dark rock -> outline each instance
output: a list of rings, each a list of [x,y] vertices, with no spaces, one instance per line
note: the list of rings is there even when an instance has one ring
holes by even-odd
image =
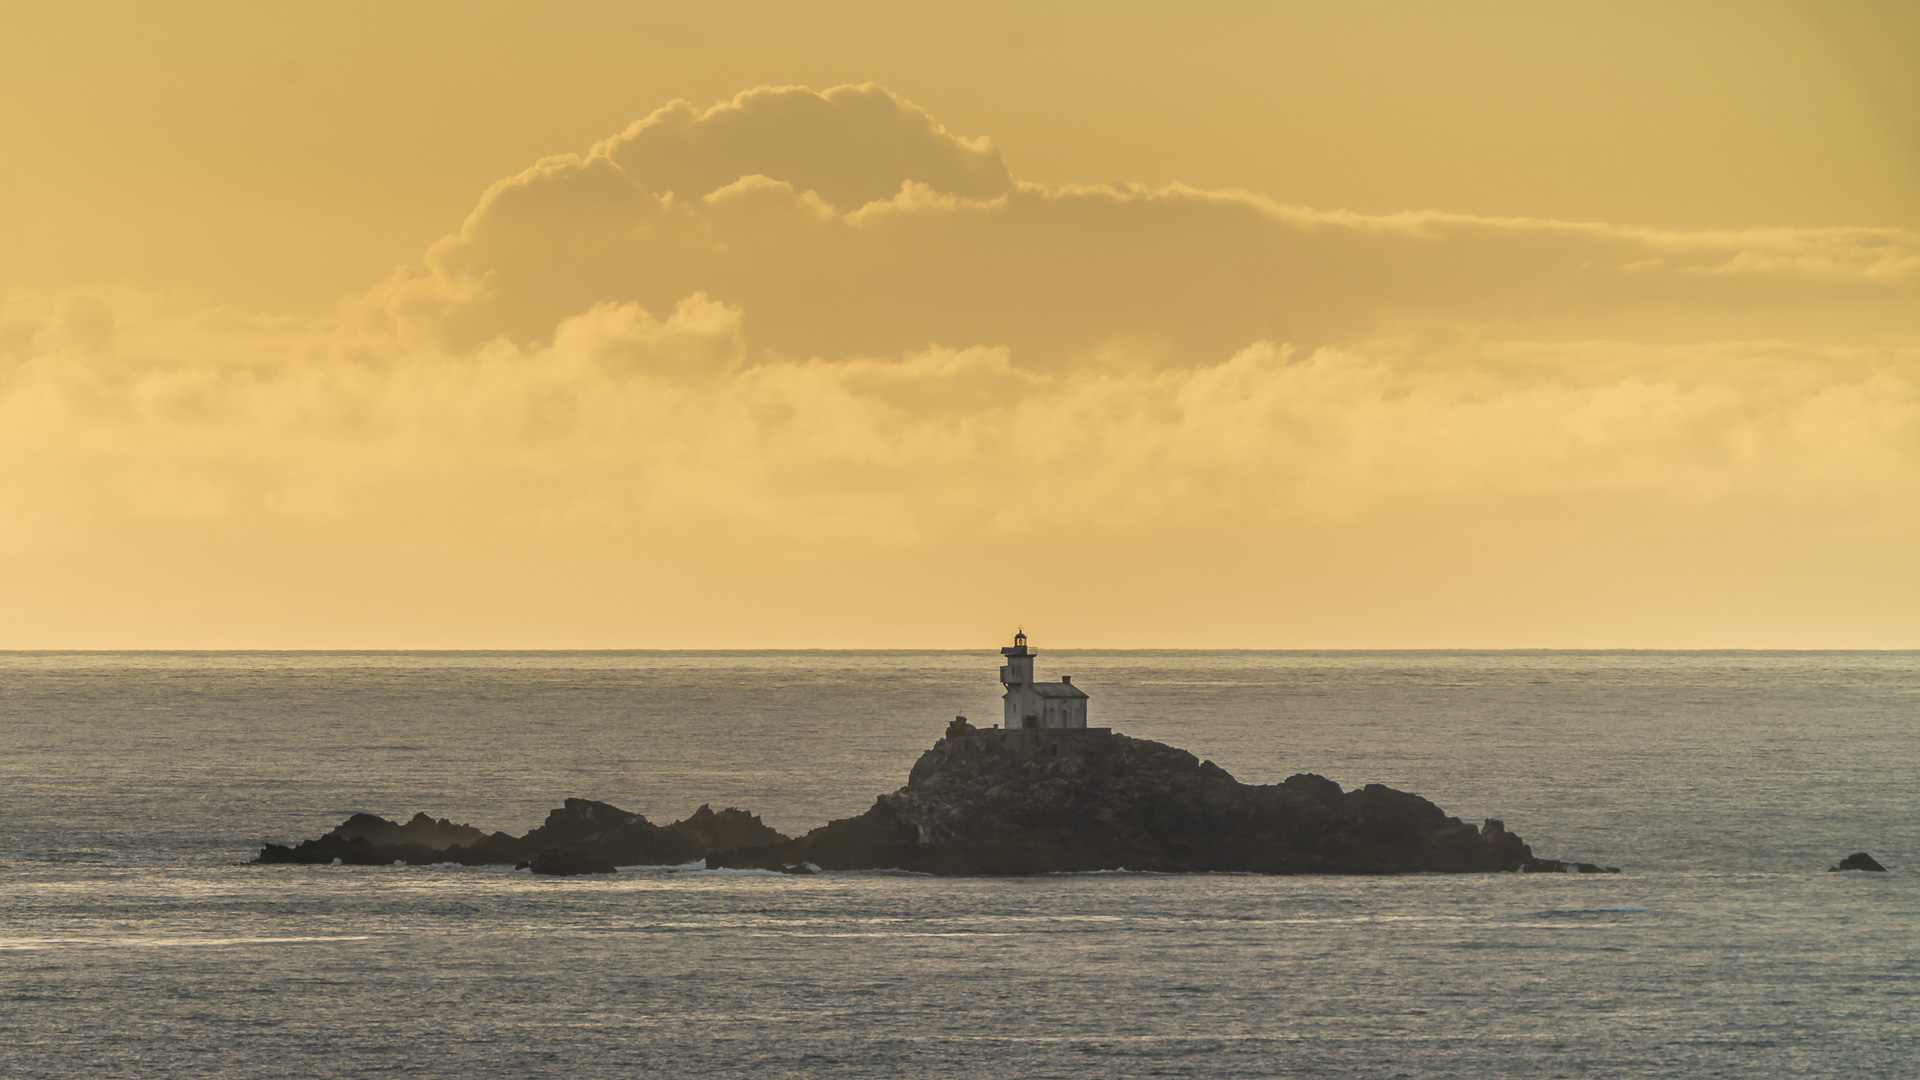
[[[588,853],[608,865],[673,865],[697,861],[717,851],[779,842],[787,838],[746,811],[730,808],[717,812],[704,805],[686,819],[663,827],[606,803],[569,798],[538,827],[520,838],[500,832],[487,834],[476,828],[418,814],[404,825],[369,814],[355,814],[326,835],[294,845],[266,844],[255,862],[266,864],[309,864],[386,865],[401,862],[412,865],[452,862],[468,865],[511,864],[524,868],[533,865],[542,854],[571,851]]]
[[[573,848],[596,851],[619,865],[675,865],[699,860],[712,852],[745,846],[758,846],[786,839],[783,835],[763,824],[757,816],[732,807],[717,813],[704,804],[691,817],[664,827],[654,825],[640,815],[629,813],[605,803],[569,798],[521,842],[531,848]]]
[[[570,876],[592,874],[611,874],[616,872],[615,864],[602,854],[582,849],[543,850],[530,860],[527,867],[533,874],[553,876]]]
[[[1304,773],[1267,787],[1242,784],[1216,765],[1168,745],[1098,731],[955,731],[950,732],[912,767],[906,787],[880,798],[862,815],[828,824],[798,839],[708,855],[708,866],[781,870],[809,863],[828,870],[899,869],[939,874],[1014,874],[1122,869],[1165,872],[1230,871],[1270,873],[1549,872],[1607,872],[1597,866],[1537,858],[1523,841],[1493,820],[1477,830],[1416,795],[1374,784],[1348,793],[1326,778]]]
[[[737,808],[729,808],[716,812],[704,803],[688,818],[665,827],[662,832],[686,847],[683,862],[699,860],[712,852],[779,842],[788,838],[763,823],[758,816]]]
[[[1305,796],[1322,805],[1336,807],[1344,793],[1336,782],[1316,774],[1307,773],[1293,775],[1282,782],[1284,786]],[[1500,823],[1496,821],[1488,822],[1496,831],[1500,829]]]
[[[1569,873],[1586,874],[1619,873],[1619,867],[1604,867],[1596,864],[1584,862],[1565,862],[1558,860],[1531,858],[1519,868],[1520,872],[1535,873]]]
[[[941,740],[914,764],[905,787],[879,798],[867,811],[790,840],[745,811],[702,806],[685,820],[661,827],[608,803],[569,798],[539,826],[520,838],[419,815],[402,824],[358,813],[324,836],[295,845],[266,844],[257,863],[429,864],[511,864],[543,874],[611,873],[616,866],[681,864],[703,859],[709,867],[755,868],[800,874],[821,870],[899,869],[948,875],[1009,874],[1106,870],[1377,874],[1423,872],[1615,872],[1609,867],[1539,858],[1497,819],[1473,828],[1418,796],[1376,784],[1346,792],[1328,778],[1303,773],[1266,787],[1242,784],[1220,767],[1175,747],[1098,730],[980,730],[958,717]]]
[[[1886,872],[1886,868],[1865,852],[1856,852],[1846,857],[1838,864],[1830,868],[1830,872],[1853,871]]]
[[[325,836],[293,847],[267,844],[257,861],[264,863],[330,863],[337,859],[347,865],[387,865],[398,861],[416,865],[446,861],[461,861],[457,856],[468,847],[482,845],[489,839],[478,829],[419,814],[403,825],[370,814],[355,814]]]
[[[338,829],[322,837],[291,847],[273,844],[264,845],[257,863],[342,863],[348,865],[390,865],[398,862],[416,866],[456,860],[441,850],[414,844],[397,844],[389,846],[376,846],[364,835],[343,836]]]

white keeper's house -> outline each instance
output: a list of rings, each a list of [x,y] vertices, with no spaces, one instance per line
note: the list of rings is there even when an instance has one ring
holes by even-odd
[[[1088,695],[1072,684],[1070,676],[1063,676],[1059,681],[1039,682],[1034,679],[1033,668],[1036,652],[1028,647],[1027,638],[1022,631],[1016,634],[1013,646],[1001,648],[1005,662],[1000,670],[1000,680],[1006,689],[1004,697],[1005,709],[1004,728],[1009,729],[1085,729],[1087,725],[1087,707]]]

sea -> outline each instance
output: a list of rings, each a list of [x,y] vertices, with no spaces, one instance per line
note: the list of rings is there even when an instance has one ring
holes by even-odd
[[[996,651],[623,652],[0,653],[0,1077],[875,1077],[1848,1077],[1920,1077],[1920,652],[1344,652],[1042,651],[1041,676],[1068,674],[1090,694],[1090,723],[1186,748],[1254,784],[1314,771],[1349,787],[1376,782],[1420,793],[1470,823],[1497,817],[1545,856],[1619,866],[1619,875],[1256,876],[1107,873],[957,880],[884,871],[799,876],[680,867],[625,868],[612,877],[542,878],[508,868],[249,866],[261,843],[316,837],[355,812],[432,815],[519,834],[570,795],[604,800],[664,824],[706,804],[747,808],[790,835],[863,810],[904,778],[954,715],[999,721]],[[1891,873],[1828,872],[1853,851],[1871,852]]]

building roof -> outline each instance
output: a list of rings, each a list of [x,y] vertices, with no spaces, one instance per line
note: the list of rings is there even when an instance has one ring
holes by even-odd
[[[1072,684],[1067,682],[1034,682],[1028,685],[1040,696],[1050,698],[1087,698],[1088,695]]]

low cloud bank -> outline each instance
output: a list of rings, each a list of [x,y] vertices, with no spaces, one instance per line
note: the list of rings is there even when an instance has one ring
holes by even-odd
[[[659,318],[635,304],[602,304],[560,322],[549,342],[524,346],[500,339],[467,352],[352,339],[331,326],[274,323],[236,315],[114,316],[97,297],[63,297],[33,316],[12,310],[16,341],[0,385],[0,475],[13,542],[30,542],[42,526],[98,515],[365,514],[412,489],[527,481],[499,514],[596,515],[642,526],[740,518],[808,535],[912,538],[957,530],[985,535],[1090,523],[1129,528],[1217,514],[1277,521],[1359,516],[1408,501],[1626,495],[1654,504],[1760,498],[1868,528],[1910,528],[1920,503],[1920,350],[1750,342],[1651,347],[1610,341],[1434,343],[1380,339],[1305,352],[1262,340],[1194,367],[1112,366],[1035,373],[999,346],[931,347],[892,357],[780,359],[750,353],[743,309],[696,293]]]

